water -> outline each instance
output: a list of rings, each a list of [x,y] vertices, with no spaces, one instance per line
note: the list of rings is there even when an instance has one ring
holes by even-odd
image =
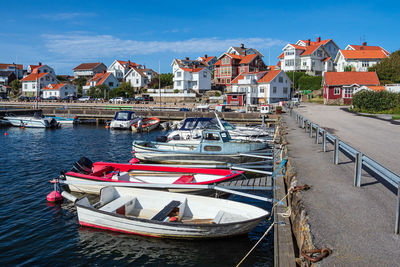
[[[235,266],[256,242],[269,226],[268,222],[263,222],[252,231],[249,235],[227,239],[204,241],[182,241],[147,238],[131,235],[118,234],[79,226],[74,206],[68,203],[52,206],[46,202],[46,195],[53,189],[48,180],[59,175],[61,170],[69,170],[73,163],[83,155],[94,161],[128,162],[131,157],[131,144],[134,139],[154,140],[161,132],[155,132],[148,134],[134,134],[127,131],[111,131],[99,126],[80,125],[75,127],[67,126],[57,130],[8,128],[4,127],[0,128],[0,245],[1,256],[0,261],[1,266],[62,265],[74,266],[91,265],[105,266],[110,265],[151,266]],[[269,235],[256,248],[242,266],[273,266],[273,236]],[[250,203],[269,210],[272,205],[235,196],[235,200]]]

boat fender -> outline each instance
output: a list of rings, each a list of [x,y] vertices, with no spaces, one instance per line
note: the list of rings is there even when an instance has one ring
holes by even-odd
[[[172,222],[177,222],[178,220],[179,219],[175,216],[173,216],[169,218],[169,221]]]
[[[75,196],[65,191],[64,190],[61,194],[61,196],[70,201],[74,203],[76,202],[78,198]]]

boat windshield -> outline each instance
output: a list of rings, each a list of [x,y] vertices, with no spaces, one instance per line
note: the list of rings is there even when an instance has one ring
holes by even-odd
[[[120,112],[116,113],[116,114],[114,118],[116,120],[130,120],[132,116],[133,113],[123,112]]]
[[[227,132],[221,132],[220,134],[223,142],[229,142],[230,138],[230,137]]]

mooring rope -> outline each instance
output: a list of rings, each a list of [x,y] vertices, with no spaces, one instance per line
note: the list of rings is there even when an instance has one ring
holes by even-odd
[[[251,249],[244,257],[236,266],[236,267],[240,266],[243,262],[250,254],[261,241],[269,232],[271,230],[275,223],[272,223],[265,233],[263,235]]]

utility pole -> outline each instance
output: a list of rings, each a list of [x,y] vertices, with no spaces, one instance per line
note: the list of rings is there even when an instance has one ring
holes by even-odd
[[[159,89],[160,103],[160,111],[161,109],[161,80],[160,65],[160,59],[159,62],[159,71],[158,75],[160,76],[158,78],[159,82],[158,80],[159,84]]]

